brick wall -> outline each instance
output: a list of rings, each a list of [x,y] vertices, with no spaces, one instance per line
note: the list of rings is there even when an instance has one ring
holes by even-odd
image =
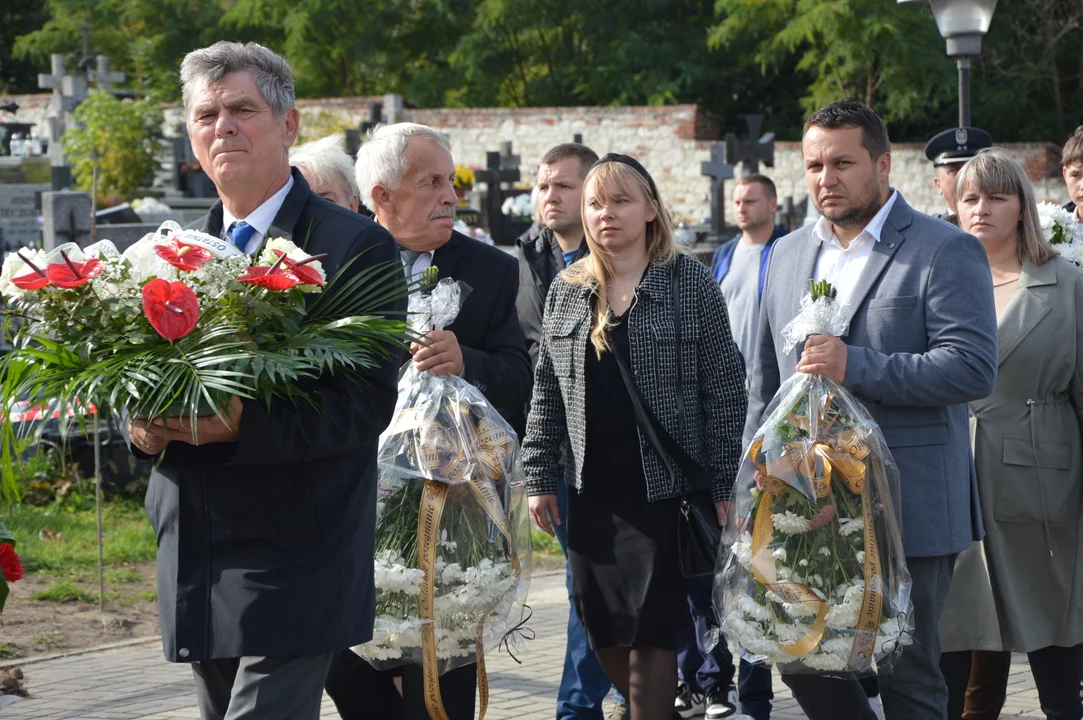
[[[708,215],[709,180],[700,175],[700,163],[708,159],[710,142],[722,138],[723,120],[693,105],[641,107],[498,108],[476,109],[404,109],[405,118],[431,126],[449,135],[456,162],[477,168],[484,167],[486,151],[499,150],[502,142],[510,141],[521,160],[520,171],[527,186],[544,152],[558,143],[571,141],[576,133],[600,155],[612,151],[636,155],[652,173],[675,218],[699,223]],[[932,182],[933,173],[920,144],[896,144],[893,149],[892,183],[914,207],[927,212],[940,212],[944,208]],[[1037,198],[1063,202],[1068,199],[1059,172],[1059,146],[1049,143],[1003,144],[1024,164],[1035,186]],[[300,100],[302,127],[322,128],[355,127],[368,117],[368,104],[383,98],[336,98]],[[763,170],[775,180],[781,197],[790,196],[798,203],[806,196],[799,142],[776,142],[776,167]],[[37,123],[39,132],[43,131],[48,94],[13,97],[22,106],[17,119]],[[166,134],[175,134],[183,118],[179,106],[166,106]],[[732,198],[733,183],[726,183]]]

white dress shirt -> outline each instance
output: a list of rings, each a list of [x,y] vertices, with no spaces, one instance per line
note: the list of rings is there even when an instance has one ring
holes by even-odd
[[[861,232],[844,248],[834,233],[830,221],[821,216],[812,229],[812,239],[820,245],[814,273],[814,281],[828,280],[837,291],[837,300],[840,306],[848,304],[856,287],[874,247],[874,243],[879,242],[884,224],[899,194],[897,190],[892,189],[889,198]]]
[[[433,257],[433,251],[426,251],[417,256],[411,266],[407,270],[408,280],[412,282],[418,279],[421,273],[432,265]],[[404,269],[406,269],[406,262],[403,260]]]
[[[286,184],[245,218],[236,218],[223,206],[222,240],[231,241],[230,229],[234,222],[241,221],[246,222],[256,230],[243,250],[250,255],[258,249],[263,238],[269,229],[294,183],[292,172]]]

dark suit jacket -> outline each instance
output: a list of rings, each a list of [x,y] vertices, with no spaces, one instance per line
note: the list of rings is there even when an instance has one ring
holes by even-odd
[[[471,289],[456,320],[447,329],[455,333],[464,357],[463,378],[478,388],[516,431],[521,439],[525,426],[524,408],[529,399],[532,376],[525,340],[515,309],[519,280],[517,261],[510,254],[454,231],[449,241],[434,252],[433,263],[438,269],[440,278],[452,278],[466,283]]]
[[[371,640],[374,612],[373,572],[377,439],[392,417],[397,391],[397,357],[363,374],[363,388],[340,374],[321,378],[309,387],[316,406],[277,401],[270,408],[257,401],[244,401],[239,441],[195,447],[173,441],[151,478],[145,506],[158,538],[158,593],[164,652],[170,661],[195,661],[251,655],[301,655],[327,653]],[[368,249],[350,268],[350,275],[398,257],[392,236],[377,224],[314,195],[298,171],[293,170],[294,184],[267,235],[291,239],[312,254],[328,253],[322,264],[330,279],[351,258]],[[222,208],[220,203],[192,226],[216,236],[221,232]],[[404,300],[386,308],[388,313],[405,311]]]

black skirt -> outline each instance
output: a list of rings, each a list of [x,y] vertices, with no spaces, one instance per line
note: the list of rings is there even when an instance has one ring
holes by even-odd
[[[571,567],[573,600],[593,649],[644,645],[675,650],[678,623],[686,616],[686,582],[677,565],[677,500],[648,503],[639,439],[631,401],[612,351],[598,358],[592,347],[588,347],[585,371],[586,445],[581,494],[571,488],[568,500],[568,561]],[[628,360],[627,313],[613,327],[612,346]]]

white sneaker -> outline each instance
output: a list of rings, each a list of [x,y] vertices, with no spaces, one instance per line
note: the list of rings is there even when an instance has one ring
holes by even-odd
[[[690,718],[703,715],[705,711],[705,701],[703,696],[697,693],[691,692],[687,684],[681,682],[678,687],[677,695],[675,699],[674,710],[678,713],[681,718]]]

